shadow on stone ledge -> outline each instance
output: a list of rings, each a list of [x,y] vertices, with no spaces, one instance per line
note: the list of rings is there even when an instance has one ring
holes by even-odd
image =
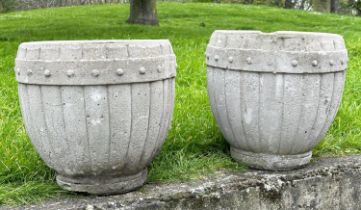
[[[222,173],[204,180],[178,184],[150,184],[138,191],[122,195],[99,197],[94,196],[51,201],[46,203],[32,206],[23,206],[18,209],[44,210],[67,209],[88,210],[109,209],[113,210],[118,209],[219,209],[273,210],[284,209],[351,210],[361,210],[361,156],[351,156],[339,158],[322,158],[310,164],[305,168],[287,172],[251,171],[242,174]]]

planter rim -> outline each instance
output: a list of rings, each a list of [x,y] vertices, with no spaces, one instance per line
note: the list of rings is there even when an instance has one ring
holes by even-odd
[[[46,41],[22,43],[19,48],[17,55],[15,68],[17,82],[25,84],[52,85],[100,85],[123,84],[158,81],[176,77],[176,60],[170,41],[162,38],[161,40],[92,40],[74,41]]]
[[[260,31],[229,30],[216,30],[212,35],[212,37],[207,47],[219,47],[227,49],[255,49],[277,51],[298,52],[302,51],[307,52],[316,52],[335,51],[346,50],[343,37],[337,34],[317,32],[308,32],[286,31],[278,31],[269,33],[265,33]]]
[[[273,36],[278,37],[276,36],[293,35],[301,35],[311,37],[324,37],[328,36],[328,37],[332,36],[336,38],[342,38],[342,36],[338,34],[333,33],[321,32],[317,32],[297,31],[280,31],[268,32],[264,32],[256,30],[217,30],[213,32],[215,33],[236,34],[251,34],[269,36]]]
[[[167,44],[171,42],[167,39],[128,39],[130,40],[124,39],[111,39],[107,40],[54,40],[40,41],[36,41],[24,42],[20,44],[20,47],[29,47],[34,46],[38,47],[52,45],[75,45],[94,44],[142,44],[142,45],[146,43],[153,44],[162,43]]]
[[[268,33],[264,33],[260,31],[234,30],[217,30],[213,33],[206,52],[206,60],[207,66],[228,70],[258,72],[285,73],[293,73],[297,74],[308,73],[323,73],[345,71],[347,68],[348,56],[342,36],[336,34],[313,32],[279,31]]]

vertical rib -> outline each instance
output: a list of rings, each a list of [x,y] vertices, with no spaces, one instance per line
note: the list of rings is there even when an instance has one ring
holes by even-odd
[[[167,96],[165,102],[166,107],[165,108],[165,123],[164,121],[165,126],[163,130],[162,129],[162,134],[160,139],[160,143],[157,146],[157,153],[160,151],[161,147],[161,146],[166,138],[166,136],[171,125],[171,121],[173,113],[174,102],[175,90],[175,79],[173,78],[169,79],[167,79],[167,83],[168,89],[165,90],[167,94],[165,95]]]
[[[244,135],[247,140],[249,145],[252,152],[259,152],[258,148],[260,144],[259,140],[260,140],[259,124],[260,94],[259,96],[260,90],[260,75],[257,73],[241,72],[242,78],[241,88],[243,93],[242,94],[242,99],[240,109],[241,107],[241,117],[244,131]]]
[[[138,171],[146,166],[142,164],[146,146],[148,146],[149,136],[150,129],[151,125],[150,125],[152,117],[153,117],[152,113],[152,109],[154,105],[153,106],[152,99],[152,83],[149,83],[149,93],[148,91],[149,99],[148,115],[148,119],[146,131],[146,136],[144,142],[142,146],[142,150],[141,151],[139,163],[137,169],[138,167]],[[147,148],[147,150],[151,150],[151,148]]]
[[[110,152],[111,156],[110,164],[111,164],[113,170],[121,169],[125,166],[127,154],[128,146],[130,141],[131,129],[131,92],[131,84],[125,84],[123,85],[112,85],[108,87],[109,96],[108,94],[109,100],[110,112],[113,117],[110,118],[110,126],[111,148]]]
[[[248,150],[252,151],[253,149],[249,141],[249,138],[247,138],[245,126],[243,116],[244,113],[243,112],[244,109],[243,104],[245,104],[247,103],[245,99],[244,101],[245,92],[244,94],[244,89],[242,85],[242,75],[244,75],[244,73],[243,72],[239,72],[239,79],[240,77],[239,84],[239,102],[238,100],[239,106],[239,112],[238,114],[240,118],[240,124],[241,128],[240,132],[242,133],[242,137],[241,137],[245,143],[245,144],[248,149]]]
[[[59,114],[58,109],[55,108],[60,106],[57,103],[57,95],[56,95],[58,88],[54,86],[40,86],[40,98],[41,102],[42,116],[44,123],[46,139],[47,139],[51,153],[49,155],[50,159],[51,157],[51,162],[55,165],[62,164],[61,158],[59,153],[55,151],[53,144],[55,143],[55,144],[60,140],[54,134],[54,130],[57,130],[58,128],[51,125],[55,122],[54,121],[55,115]],[[44,96],[45,97],[47,101],[46,105],[44,101]],[[49,95],[50,91],[53,95]],[[60,126],[61,130],[62,126]]]
[[[33,136],[32,140],[37,148],[39,153],[42,158],[48,165],[52,167],[53,165],[50,155],[51,154],[51,150],[47,140],[46,129],[43,115],[42,102],[41,95],[40,86],[36,85],[28,85],[27,91],[28,89],[29,106],[30,121],[31,123],[29,124],[30,130],[32,130]]]
[[[111,119],[112,115],[112,111],[110,106],[110,102],[109,85],[107,85],[106,88],[106,96],[107,100],[106,101],[107,105],[108,123],[109,127],[108,132],[108,146],[107,150],[108,158],[108,165],[109,167],[113,167],[113,165],[111,163],[111,154],[112,138],[111,139],[112,129],[111,123],[112,121]],[[108,50],[106,49],[105,48],[106,52],[106,58],[108,55]]]
[[[64,101],[63,95],[63,91],[61,86],[58,87],[60,102],[60,119],[58,122],[62,123],[61,124],[58,128],[62,130],[62,136],[61,134],[58,136],[63,137],[61,136],[65,137],[62,139],[64,140],[67,147],[66,151],[63,153],[66,157],[70,157],[71,153],[69,156],[70,151],[71,151],[70,147],[70,142],[67,136],[65,135],[64,135],[66,131],[66,124],[65,120],[64,107],[66,103]],[[64,169],[66,171],[70,171],[70,168],[75,168],[75,166],[76,164],[74,159],[70,158],[71,159],[65,162],[66,163]],[[60,145],[59,148],[62,148]],[[60,140],[59,144],[61,142]],[[69,169],[66,169],[67,168]]]
[[[88,132],[86,120],[86,112],[85,114],[86,107],[84,97],[84,88],[79,86],[62,86],[63,111],[64,113],[65,137],[69,142],[70,147],[69,150],[69,159],[73,159],[74,163],[75,171],[81,173],[91,173],[91,161],[88,152]],[[83,168],[79,169],[79,166],[88,166]]]
[[[256,148],[257,149],[256,152],[262,152],[262,147],[261,149],[262,142],[261,125],[260,114],[261,116],[261,96],[262,90],[261,92],[262,85],[261,80],[262,74],[258,72],[257,74],[258,76],[258,101],[257,110],[258,108],[257,116],[257,120],[258,128],[257,126],[258,136],[258,144]]]
[[[214,94],[215,108],[216,108],[219,115],[218,123],[221,130],[224,136],[232,146],[236,146],[238,145],[233,136],[230,125],[228,121],[227,112],[227,108],[225,102],[225,96],[224,91],[225,87],[224,80],[224,74],[225,74],[224,70],[216,70],[215,68],[214,73],[214,82],[210,85],[214,85],[214,89],[215,93]],[[219,78],[220,79],[215,79],[215,78]]]
[[[340,72],[336,72],[334,73],[333,74],[334,78],[332,88],[333,86],[332,93],[332,94],[329,106],[327,107],[326,112],[327,115],[323,126],[316,138],[314,143],[311,146],[313,147],[318,144],[320,140],[324,137],[328,129],[331,125],[337,112],[337,110],[339,103],[341,99],[341,95],[340,92],[342,93],[343,80],[343,76],[339,77],[339,75],[338,75]],[[345,72],[340,73],[342,74]]]
[[[109,113],[107,101],[107,87],[103,86],[86,86],[84,90],[84,97],[86,104],[86,110],[85,110],[87,117],[89,139],[91,155],[92,155],[94,169],[93,173],[98,173],[108,169],[108,146],[108,142],[106,142],[109,138],[109,131],[110,127],[109,122]]]
[[[131,139],[129,145],[127,169],[133,172],[137,170],[137,165],[139,164],[141,156],[143,146],[146,139],[148,123],[149,113],[149,88],[150,88],[148,83],[139,83],[133,85],[132,94],[132,124]]]
[[[230,131],[229,136],[232,138],[227,140],[232,143],[232,144],[238,148],[240,148],[240,140],[235,137],[234,130],[235,130],[233,127],[235,123],[231,123],[231,121],[229,113],[230,112],[229,108],[230,108],[228,103],[227,105],[227,95],[228,95],[226,90],[228,86],[229,84],[230,86],[231,81],[226,79],[226,77],[229,72],[228,70],[224,70],[223,77],[223,83],[224,87],[223,88],[224,102],[225,118],[230,129],[228,130]],[[233,115],[237,114],[238,113],[233,113]],[[231,90],[233,88],[232,86]]]
[[[310,134],[305,150],[310,150],[315,143],[317,142],[317,138],[324,125],[327,120],[328,116],[328,110],[332,100],[331,98],[333,93],[334,79],[334,74],[332,73],[328,73],[326,74],[322,74],[321,79],[321,89],[318,105],[319,103],[318,108],[317,117],[315,122],[313,126],[312,132]]]
[[[285,76],[284,74],[280,74],[282,75],[282,93],[281,100],[280,100],[282,104],[281,111],[281,113],[279,125],[279,136],[278,148],[277,153],[279,154],[281,150],[281,145],[284,144],[282,137],[283,127],[284,120],[285,108],[285,90],[286,86],[285,81]]]
[[[160,124],[156,140],[156,143],[151,154],[151,159],[153,159],[155,155],[156,155],[158,150],[158,146],[162,140],[161,139],[162,133],[164,129],[165,125],[165,114],[166,110],[165,103],[166,98],[165,95],[167,93],[168,89],[165,84],[166,82],[166,80],[163,80],[161,81],[162,85],[162,89],[161,87],[162,93],[162,104],[161,102],[162,107],[161,111]]]
[[[157,81],[151,83],[150,102],[150,115],[148,124],[148,128],[147,139],[144,145],[140,166],[140,167],[144,167],[148,165],[150,160],[152,159],[152,154],[154,150],[161,146],[161,145],[157,144],[160,132],[162,122],[161,120],[163,113],[164,106],[163,103],[164,94],[163,89],[163,81]]]
[[[298,128],[295,136],[293,137],[295,138],[292,142],[290,149],[292,154],[298,154],[308,152],[305,149],[309,136],[312,131],[314,124],[317,119],[317,114],[319,107],[319,101],[321,90],[321,79],[319,74],[304,74],[304,90],[302,91],[303,95],[302,100],[298,103],[302,104],[302,110],[300,118],[298,124]]]
[[[290,97],[290,103],[288,104],[289,110],[290,116],[292,116],[292,113],[298,113],[298,117],[292,117],[288,119],[286,125],[291,125],[290,127],[295,129],[285,131],[285,136],[284,138],[287,142],[288,140],[287,145],[284,149],[286,151],[290,154],[292,154],[293,148],[294,147],[301,147],[297,145],[302,145],[302,143],[298,137],[300,130],[300,126],[302,118],[304,115],[304,104],[307,103],[305,99],[306,89],[305,74],[301,74],[303,75],[297,77],[294,85],[295,85],[302,88],[301,89],[295,88],[295,90],[299,90],[299,94],[296,95],[296,99],[299,99],[293,102],[296,104],[291,103],[291,101],[294,99]],[[298,84],[297,81],[301,81],[302,84]],[[292,107],[297,107],[297,109],[293,110]],[[292,93],[290,90],[290,95],[291,97]]]
[[[220,122],[220,119],[217,107],[216,94],[214,88],[214,71],[213,67],[208,67],[207,72],[208,88],[208,95],[211,106],[211,109],[215,118],[218,123]]]
[[[249,146],[245,140],[242,123],[242,113],[240,109],[241,104],[242,104],[241,100],[240,81],[240,72],[234,71],[226,71],[225,78],[225,101],[227,112],[228,123],[230,124],[232,133],[236,144],[237,148],[243,148],[249,150]]]
[[[282,74],[262,73],[261,75],[260,90],[260,98],[261,98],[259,106],[260,108],[260,123],[259,121],[260,129],[260,134],[262,141],[259,148],[261,151],[258,152],[267,152],[277,154],[279,147],[278,143],[280,139],[279,132],[280,128],[280,124],[282,120],[282,109],[283,87],[284,87]]]

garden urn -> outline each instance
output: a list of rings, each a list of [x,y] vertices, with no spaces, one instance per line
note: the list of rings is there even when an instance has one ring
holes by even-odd
[[[325,135],[336,114],[342,95],[348,58],[343,38],[337,34],[278,31],[273,33],[264,33],[257,31],[215,31],[212,36],[206,52],[208,91],[212,110],[221,131],[230,145],[231,155],[234,159],[255,168],[273,170],[286,170],[296,168],[306,164],[310,161],[313,149]]]
[[[62,187],[71,191],[95,194],[111,194],[128,192],[143,185],[147,177],[147,167],[160,149],[169,129],[173,111],[176,68],[176,60],[170,42],[166,40],[111,40],[107,41],[65,41],[33,42],[21,44],[18,51],[15,68],[22,114],[25,126],[32,143],[41,157],[49,167],[55,170],[57,183]]]

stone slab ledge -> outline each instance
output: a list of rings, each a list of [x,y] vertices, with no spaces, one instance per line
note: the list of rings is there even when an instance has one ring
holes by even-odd
[[[148,184],[139,190],[125,195],[105,196],[82,196],[49,201],[42,204],[12,208],[1,207],[0,209],[56,210],[54,209],[98,210],[133,209],[224,209],[271,210],[294,209],[341,210],[361,210],[361,156],[350,156],[337,158],[322,158],[314,161],[304,168],[287,172],[275,172],[250,170],[245,173],[218,172],[210,177],[201,180],[184,183],[158,184]]]

